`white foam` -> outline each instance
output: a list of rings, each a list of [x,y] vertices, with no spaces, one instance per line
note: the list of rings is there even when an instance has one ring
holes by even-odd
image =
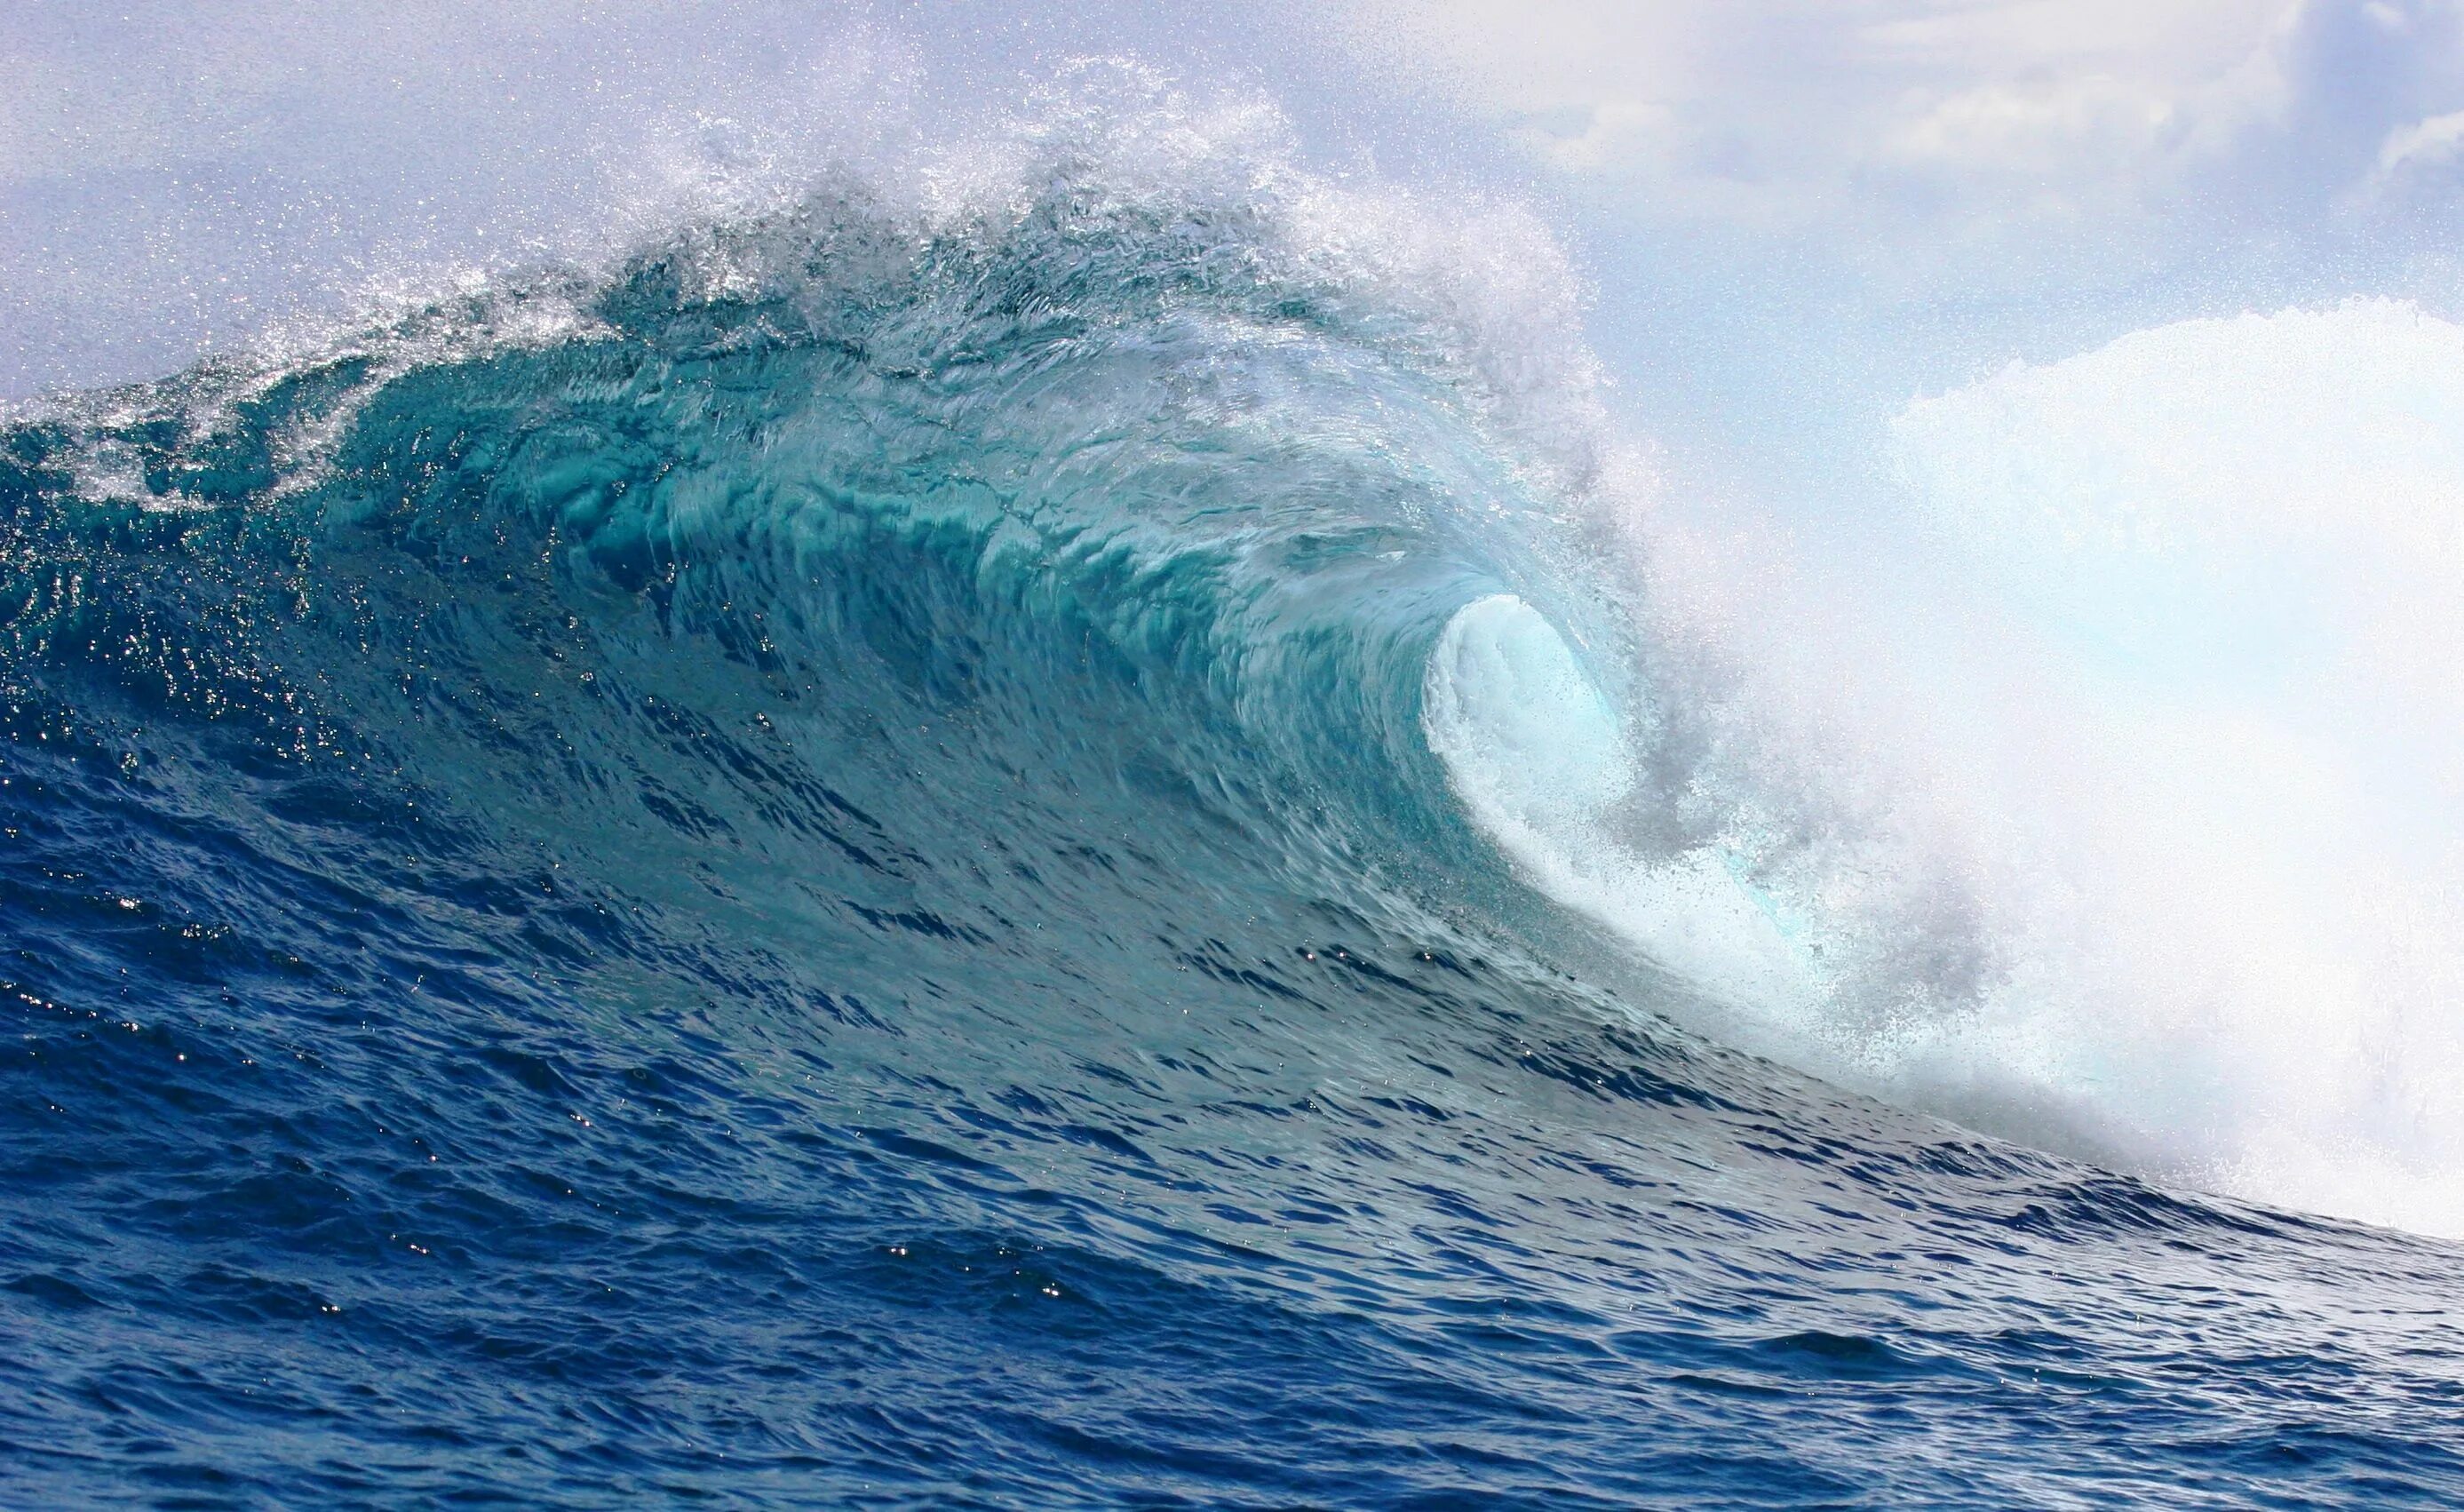
[[[1647,580],[1639,610],[1667,728],[1626,727],[1622,766],[1598,751],[1605,713],[1561,688],[1571,666],[1531,609],[1472,605],[1449,629],[1431,669],[1431,737],[1472,812],[1536,883],[1738,1004],[1734,1032],[1758,1047],[1977,1126],[2295,1207],[2464,1234],[2464,330],[2402,304],[2372,301],[2148,330],[2061,363],[2020,367],[1907,408],[1892,429],[1911,532],[1897,551],[1837,560],[1729,520],[1708,529],[1644,507],[1625,511]],[[1638,844],[1635,813],[1684,816],[1674,842]]]
[[[1894,429],[1913,494],[1952,548],[1947,566],[2000,605],[2012,637],[2057,668],[2058,738],[2036,734],[1999,756],[2049,775],[2023,812],[2036,840],[2030,865],[2066,889],[2058,909],[2032,901],[2030,953],[2005,993],[2071,1076],[2098,1072],[2089,1102],[2253,1195],[2450,1233],[2464,1225],[2464,329],[2398,302],[2360,300],[2337,308],[2171,324],[2048,367],[2020,367],[1906,410]]]
[[[1556,628],[1520,598],[1497,594],[1467,604],[1447,624],[1430,662],[1424,707],[1428,737],[1468,809],[1537,885],[1600,917],[1663,963],[1745,1009],[1765,1011],[1803,1000],[1810,989],[1809,969],[1763,901],[1729,868],[1729,858],[1714,846],[1651,854],[1621,836],[1617,810],[1642,783],[1623,722]]]

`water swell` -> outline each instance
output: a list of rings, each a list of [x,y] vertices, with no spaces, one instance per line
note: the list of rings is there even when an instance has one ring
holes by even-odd
[[[281,375],[196,436],[175,392],[123,426],[20,427],[10,482],[15,676],[73,662],[121,685],[132,721],[171,710],[228,723],[253,710],[263,754],[301,764],[382,762],[438,782],[484,769],[508,796],[561,780],[586,795],[622,740],[602,706],[640,715],[643,683],[668,682],[670,704],[711,714],[674,686],[679,650],[739,704],[731,720],[793,721],[814,700],[872,721],[895,747],[911,720],[966,707],[995,743],[1114,727],[1145,756],[1086,767],[1169,772],[1224,822],[1283,834],[1290,791],[1340,794],[1310,827],[1331,856],[1369,842],[1353,815],[1410,815],[1415,803],[1345,790],[1414,773],[1421,831],[1437,827],[1415,709],[1426,645],[1469,581],[1456,501],[1515,482],[1428,441],[1450,419],[1443,381],[1397,362],[1307,285],[1237,266],[1258,247],[1200,213],[1135,207],[1101,218],[1067,203],[1018,225],[1004,245],[913,237],[844,200],[743,231],[735,268],[800,255],[809,266],[748,296],[681,294],[699,248],[669,248],[588,300],[571,336],[363,382],[355,358]],[[348,393],[345,433],[293,475],[277,458],[289,437]],[[118,456],[143,480],[136,499],[94,499],[97,458]],[[53,701],[97,716],[96,699],[75,687]]]

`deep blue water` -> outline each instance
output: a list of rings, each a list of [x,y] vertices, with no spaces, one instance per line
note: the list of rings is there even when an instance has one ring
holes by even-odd
[[[835,190],[768,219],[681,232],[609,276],[544,275],[268,370],[221,365],[21,416],[0,465],[0,971],[13,1025],[0,1107],[0,1505],[29,1506],[2399,1507],[2464,1503],[2464,1361],[2453,1245],[2162,1190],[1876,1105],[1675,1028],[1691,993],[1530,894],[1462,810],[1421,723],[1430,653],[1457,610],[1505,590],[1577,620],[1584,525],[1559,513],[1442,321],[1314,261],[1265,198],[1111,188],[1060,172],[1005,218],[935,230]]]

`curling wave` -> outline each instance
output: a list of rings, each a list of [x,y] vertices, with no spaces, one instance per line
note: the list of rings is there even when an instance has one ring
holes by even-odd
[[[2448,1259],[2423,1242],[2176,1194],[1892,1110],[1724,1044],[1926,1101],[1908,1045],[1987,1020],[2014,974],[1991,884],[1908,837],[1906,782],[1859,798],[1815,778],[1829,757],[1685,616],[1684,542],[1656,520],[1645,472],[1609,439],[1563,256],[1517,211],[1444,216],[1299,173],[1261,112],[1204,117],[1133,78],[1134,100],[1047,112],[903,201],[880,185],[825,184],[766,214],[684,228],[615,269],[498,282],[270,365],[234,362],[19,415],[0,454],[0,703],[8,744],[0,929],[26,1055],[12,1063],[7,1247],[21,1413],[44,1413],[51,1446],[11,1474],[36,1501],[77,1501],[127,1453],[171,1495],[322,1502],[491,1494],[572,1505],[648,1496],[1225,1501],[2035,1500],[2050,1477],[2125,1483],[2154,1439],[2233,1486],[2291,1442],[2331,1499],[2456,1484],[2450,1452],[2395,1425],[2447,1385],[2402,1328],[2346,1328],[2324,1304],[2343,1277],[2431,1296]],[[2198,1331],[2228,1267],[2259,1362],[2194,1391],[2128,1361]],[[2351,1378],[2296,1420],[2271,1362]],[[1918,1398],[1958,1453],[1883,1453]],[[243,1394],[230,1372],[278,1331],[284,1364]],[[355,1445],[345,1457],[258,1428],[317,1419]],[[2028,1065],[1971,1123],[2031,1106]],[[2061,1129],[2102,1128],[2092,1087]]]

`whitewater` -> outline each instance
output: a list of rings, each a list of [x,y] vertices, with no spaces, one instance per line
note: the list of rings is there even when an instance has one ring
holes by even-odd
[[[953,150],[765,179],[763,192],[627,227],[605,253],[405,284],[354,318],[290,322],[159,380],[17,402],[0,431],[0,971],[14,1022],[0,1142],[0,1500],[15,1505],[1471,1506],[2443,1506],[2463,1497],[2464,1343],[2451,1312],[2464,1227],[2464,802],[2452,756],[2464,731],[2464,326],[2376,297],[2170,323],[1912,399],[1855,485],[1898,513],[1851,545],[1688,489],[1626,420],[1585,334],[1586,277],[1530,207],[1313,167],[1270,103],[1192,99],[1144,69],[1099,64]]]

